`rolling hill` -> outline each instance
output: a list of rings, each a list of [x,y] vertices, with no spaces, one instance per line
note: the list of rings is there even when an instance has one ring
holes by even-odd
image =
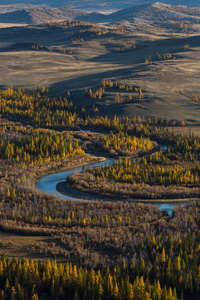
[[[129,10],[125,9],[106,16],[109,21],[104,24],[89,24],[82,21],[49,23],[45,24],[0,29],[0,69],[1,75],[0,86],[6,87],[11,84],[16,87],[35,88],[39,86],[45,86],[49,88],[50,95],[65,96],[70,91],[71,99],[77,107],[83,105],[90,110],[94,105],[104,115],[112,115],[116,114],[121,117],[125,115],[137,115],[154,117],[159,116],[179,120],[183,119],[189,124],[200,123],[200,108],[199,103],[193,101],[193,96],[200,98],[199,90],[200,32],[200,24],[196,22],[199,17],[197,10],[192,16],[190,10],[180,12],[178,7],[168,7],[158,4],[153,5],[136,6]],[[108,88],[101,99],[85,97],[85,89],[98,90],[101,86],[101,80],[111,80],[121,85],[133,85],[133,92],[129,92]],[[141,101],[138,97],[137,90],[140,86],[144,97]],[[90,18],[92,14],[85,14],[85,18]],[[167,12],[163,8],[170,8]],[[84,17],[80,15],[74,18]]]
[[[154,3],[158,1],[152,0],[123,0],[123,2],[118,0],[112,1],[108,1],[106,2],[101,0],[97,2],[93,0],[85,1],[87,0],[79,1],[81,0],[73,1],[73,2],[69,0],[36,0],[9,0],[9,2],[6,0],[0,0],[0,5],[22,4],[45,5],[56,7],[63,6],[72,8],[87,9],[91,10],[92,9],[94,10],[99,9],[103,10],[107,8],[119,9],[135,5],[138,5],[146,3]],[[167,4],[176,5],[184,5],[192,7],[199,7],[200,5],[199,0],[194,0],[190,1],[184,0],[163,0],[162,2]]]
[[[27,24],[38,24],[50,22],[70,20],[80,20],[85,22],[98,23],[108,23],[126,21],[133,22],[137,18],[143,19],[144,21],[148,20],[152,21],[174,21],[185,20],[193,21],[193,19],[200,19],[200,9],[194,9],[187,7],[175,5],[172,6],[157,2],[153,4],[147,4],[137,5],[115,11],[108,14],[96,12],[92,12],[92,13],[75,10],[63,7],[55,8],[49,6],[41,5],[36,6],[28,5],[24,5],[22,10],[20,5],[10,6],[2,6],[0,17],[0,23]]]
[[[47,6],[34,6],[26,5],[28,6],[23,6],[22,10],[20,5],[15,5],[17,6],[2,7],[2,12],[4,12],[0,14],[0,23],[12,23],[17,24],[17,23],[21,24],[25,23],[26,24],[39,24],[47,22],[56,21],[66,20],[71,19],[75,19],[79,16],[83,16],[86,14],[85,13],[69,9],[63,8],[54,8]]]
[[[62,7],[58,8],[42,5],[38,6],[26,5],[22,8],[19,4],[14,6],[4,6],[0,15],[0,22],[13,22],[13,28],[0,28],[0,86],[6,87],[12,84],[14,87],[35,88],[40,85],[48,87],[51,96],[65,96],[69,90],[73,101],[78,106],[84,106],[90,110],[96,106],[102,115],[112,115],[116,114],[121,117],[125,115],[134,115],[149,116],[153,118],[157,116],[179,120],[183,119],[189,124],[195,124],[200,123],[200,104],[192,99],[200,98],[199,90],[200,76],[200,23],[200,9],[193,9],[181,6],[172,6],[161,3],[134,5],[105,15],[99,12],[89,13]],[[107,88],[101,99],[85,97],[85,89],[98,91],[101,86],[101,80],[112,81],[122,86],[133,86],[133,92]],[[137,92],[140,87],[144,97],[140,99]],[[24,22],[24,26],[16,27],[19,22]]]

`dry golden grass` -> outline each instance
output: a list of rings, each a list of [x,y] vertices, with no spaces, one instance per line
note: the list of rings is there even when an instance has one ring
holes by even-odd
[[[193,134],[196,136],[200,136],[200,126],[186,126],[182,127],[174,127],[170,128],[170,127],[168,128],[169,130],[174,132],[175,133],[183,133],[184,135]]]
[[[0,58],[1,86],[7,86],[12,85],[16,87],[35,88],[39,86],[49,86],[50,95],[66,96],[68,89],[71,93],[71,100],[79,107],[83,105],[90,110],[94,104],[98,108],[100,114],[111,116],[117,114],[118,116],[131,115],[148,116],[152,118],[158,117],[174,119],[179,122],[183,119],[186,124],[200,124],[200,104],[192,101],[193,92],[199,99],[200,63],[200,45],[199,41],[200,25],[196,24],[195,32],[187,36],[187,33],[176,33],[173,37],[169,37],[166,29],[162,30],[151,24],[151,30],[147,31],[145,25],[140,22],[135,27],[133,23],[125,22],[124,24],[131,32],[113,32],[109,26],[102,25],[102,29],[111,30],[108,35],[93,37],[87,31],[83,42],[79,43],[75,40],[71,41],[71,36],[80,36],[79,27],[64,30],[55,27],[51,29],[40,27],[23,28],[15,29],[17,34],[13,34],[13,29],[9,29],[6,33],[2,29],[0,37],[3,41],[0,45]],[[144,99],[134,98],[130,103],[115,103],[116,93],[106,91],[102,99],[91,99],[84,96],[84,90],[90,88],[95,89],[99,87],[102,79],[111,79],[120,83],[142,88]],[[5,51],[5,43],[31,43],[33,42],[41,46],[52,47],[58,51],[72,50],[72,55],[60,53],[40,51],[29,51],[22,48],[17,48],[11,52]],[[131,45],[137,45],[133,51],[117,52],[113,51],[116,47],[128,49]],[[172,53],[172,59],[166,60],[158,60],[158,54]],[[152,59],[152,65],[145,65],[144,61],[150,55]],[[190,46],[190,50],[182,48],[186,44]],[[180,89],[184,94],[180,95]]]
[[[40,246],[40,243],[45,243],[47,248],[49,243],[51,243],[55,242],[54,238],[53,238],[46,236],[25,236],[11,233],[7,233],[0,231],[0,253],[5,253],[8,257],[12,258],[13,257],[19,258],[28,257],[36,260],[40,259],[44,260],[51,259],[52,255],[50,254],[39,253]]]

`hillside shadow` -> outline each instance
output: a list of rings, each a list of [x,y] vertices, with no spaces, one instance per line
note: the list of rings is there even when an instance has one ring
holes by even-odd
[[[22,24],[32,24],[32,19],[31,17],[26,10],[16,10],[18,11],[11,12],[0,14],[0,23],[5,23]]]
[[[60,91],[61,93],[64,91],[68,91],[69,87],[72,90],[79,90],[87,88],[94,88],[100,86],[101,82],[102,79],[115,77],[126,75],[132,74],[133,70],[133,69],[132,65],[130,68],[125,68],[117,69],[106,71],[101,71],[94,74],[89,74],[66,80],[58,82],[50,86],[49,90],[50,94],[55,94],[57,91],[60,95]]]
[[[183,53],[191,50],[187,50],[182,48],[187,44],[192,48],[200,47],[200,36],[192,36],[194,37],[178,38],[169,38],[161,40],[151,41],[147,41],[141,42],[137,44],[135,50],[129,50],[122,52],[118,52],[112,51],[110,44],[106,44],[106,48],[109,52],[105,54],[100,55],[100,56],[89,59],[88,62],[108,63],[121,64],[128,65],[136,63],[143,63],[146,56],[147,59],[150,54],[154,60],[157,59],[157,51],[161,54],[168,53],[172,53],[174,56],[178,53]],[[123,42],[123,38],[122,39]]]

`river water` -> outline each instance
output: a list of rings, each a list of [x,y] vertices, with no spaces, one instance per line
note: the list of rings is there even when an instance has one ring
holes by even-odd
[[[73,191],[65,185],[65,195],[62,194],[58,192],[56,187],[60,184],[65,183],[66,183],[66,178],[70,175],[75,172],[77,172],[77,173],[81,171],[83,167],[82,166],[80,167],[76,167],[69,170],[59,172],[46,175],[40,178],[36,184],[36,187],[42,192],[50,194],[53,194],[60,198],[77,201],[84,200],[88,200],[88,198],[91,202],[91,198],[94,200],[104,200],[106,199],[98,195],[94,195],[89,197],[84,193],[77,191]],[[161,203],[152,204],[155,205],[161,210],[166,210],[171,217],[173,209],[178,205],[175,203],[165,203]],[[102,167],[106,165],[112,165],[114,160],[110,159],[109,159],[102,162],[91,163],[89,164],[84,166],[85,169],[89,167],[97,167],[101,165]],[[162,146],[163,151],[164,150],[164,146]],[[112,199],[109,200],[113,201]],[[117,198],[116,201],[118,200]]]

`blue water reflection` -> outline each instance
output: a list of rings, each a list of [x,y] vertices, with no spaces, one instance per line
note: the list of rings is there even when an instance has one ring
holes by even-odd
[[[66,187],[66,195],[64,195],[58,192],[56,188],[57,184],[62,183],[60,182],[65,182],[67,177],[73,173],[75,172],[78,173],[83,169],[83,165],[72,169],[51,174],[41,177],[36,184],[36,187],[42,192],[50,194],[53,194],[60,198],[77,201],[83,200],[87,200],[87,196],[83,193],[79,192],[73,192],[72,194],[71,190]],[[164,210],[168,212],[169,216],[172,216],[172,213],[173,209],[179,204],[173,203],[165,203],[161,202],[163,203],[157,203],[153,205],[156,205],[160,210]],[[97,167],[101,165],[103,167],[106,165],[112,165],[114,160],[110,159],[111,160],[106,160],[102,162],[98,162],[89,164],[84,166],[85,170],[86,169],[90,167]],[[103,197],[99,196],[94,196],[94,200],[103,200]]]

